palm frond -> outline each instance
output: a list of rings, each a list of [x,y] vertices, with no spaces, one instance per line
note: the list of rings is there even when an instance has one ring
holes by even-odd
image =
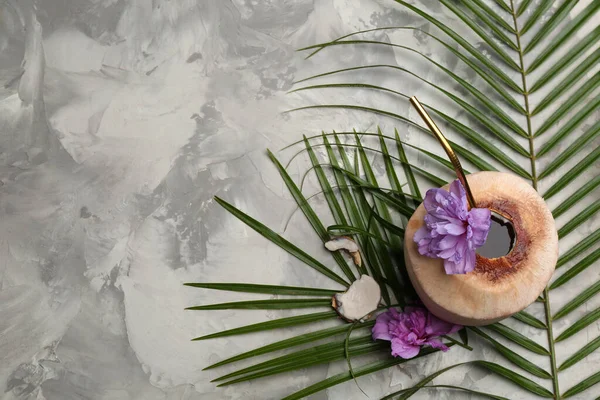
[[[333,290],[317,288],[296,287],[288,286],[266,285],[239,283],[184,283],[185,286],[208,289],[227,291],[250,293],[285,295],[310,296],[326,296],[330,297],[342,291],[338,290]]]
[[[509,348],[503,345],[499,342],[488,335],[480,329],[475,327],[469,329],[490,342],[494,348],[508,360],[517,366],[535,376],[546,379],[551,379],[552,377],[549,373]]]
[[[326,389],[362,376],[411,361],[406,359],[389,357],[386,359],[370,363],[354,369],[352,375],[349,371],[335,375],[313,385],[307,387],[293,394],[282,399],[283,400],[297,400]],[[420,358],[439,351],[440,350],[427,348],[429,349],[423,349],[416,358]]]
[[[277,245],[290,254],[314,269],[338,283],[346,287],[350,284],[337,274],[314,258],[263,224],[237,209],[233,206],[220,198],[215,197],[216,202],[258,233]]]
[[[520,346],[532,352],[542,355],[549,355],[549,352],[543,347],[526,336],[505,325],[501,323],[497,323],[486,326],[486,328],[495,332],[504,338],[510,341],[515,344]]]
[[[219,367],[228,364],[246,359],[255,357],[273,352],[282,350],[325,339],[331,339],[338,335],[345,334],[350,330],[350,326],[344,324],[328,328],[319,330],[297,336],[269,344],[253,350],[239,354],[206,367],[205,369],[210,369]],[[374,325],[374,321],[368,321],[353,327],[354,331],[357,331],[362,328],[370,328]]]
[[[585,238],[583,239],[569,250],[560,256],[557,262],[557,268],[562,266],[569,261],[574,258],[578,256],[596,244],[600,242],[600,228]]]
[[[284,167],[279,162],[275,156],[268,150],[268,155],[273,163],[274,163],[289,191],[313,228],[315,232],[324,243],[330,240],[330,237],[325,227],[309,204],[300,190],[288,174]],[[333,252],[332,255],[340,268],[346,276],[351,282],[356,279],[347,262],[339,252]]]
[[[512,381],[530,392],[546,398],[552,398],[553,394],[533,381],[498,364],[490,362],[477,360],[457,364],[444,368],[430,375],[416,384],[413,388],[390,394],[381,399],[382,400],[394,399],[401,400],[405,400],[409,398],[435,378],[452,369],[466,365],[476,365],[505,378]]]
[[[242,334],[251,333],[294,326],[304,324],[331,319],[337,318],[337,313],[334,311],[322,312],[302,315],[298,316],[282,318],[231,329],[212,334],[206,335],[192,339],[194,341],[204,340]]]
[[[600,8],[600,2],[592,1],[588,6],[563,28],[559,32],[557,35],[552,38],[546,46],[531,64],[527,72],[530,73],[550,57],[568,40],[573,37],[576,32],[590,19],[591,19]],[[542,38],[546,36],[546,33],[554,29],[556,26],[555,24],[546,31],[544,27],[524,49],[524,53],[527,53],[534,49],[537,43],[536,38],[543,32]],[[575,1],[565,1],[565,4],[569,4],[565,8],[568,13],[577,2]],[[567,15],[561,13],[555,22],[559,22]]]
[[[247,301],[223,303],[189,307],[185,309],[198,311],[203,310],[217,310],[240,309],[272,310],[277,309],[317,308],[329,308],[331,304],[331,298],[327,298],[323,299],[277,299],[263,300]]]
[[[596,44],[600,36],[600,26],[598,26],[570,49],[566,54],[562,56],[560,60],[556,60],[548,69],[530,88],[530,93],[532,93],[543,87],[554,78],[564,71],[568,67],[579,58],[579,56],[584,55],[589,48]],[[540,106],[539,104],[533,114],[535,114],[538,109]]]

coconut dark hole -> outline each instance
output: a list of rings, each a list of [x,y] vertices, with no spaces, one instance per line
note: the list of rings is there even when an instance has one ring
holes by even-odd
[[[514,228],[510,220],[492,211],[491,216],[491,226],[485,244],[477,250],[477,253],[482,256],[488,258],[498,258],[507,255],[512,249],[514,245],[516,236]]]

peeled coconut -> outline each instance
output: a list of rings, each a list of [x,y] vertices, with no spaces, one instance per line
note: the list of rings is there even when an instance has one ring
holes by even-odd
[[[545,202],[528,182],[512,174],[497,172],[480,172],[466,176],[478,208],[487,208],[505,218],[511,223],[516,236],[511,250],[506,255],[495,258],[486,258],[477,253],[475,270],[466,274],[446,275],[443,265],[443,260],[420,255],[413,239],[415,233],[424,223],[425,210],[423,204],[419,206],[409,221],[405,231],[404,252],[408,274],[421,300],[434,315],[449,322],[470,326],[484,325],[496,322],[522,310],[535,301],[547,285],[554,271],[558,256],[558,237],[553,217]],[[448,190],[449,184],[443,187]]]

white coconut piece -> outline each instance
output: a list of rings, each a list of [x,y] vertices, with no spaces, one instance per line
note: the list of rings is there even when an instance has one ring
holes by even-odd
[[[332,251],[345,250],[351,253],[359,251],[358,246],[355,241],[350,238],[343,236],[332,239],[324,244],[328,250]]]
[[[329,241],[325,243],[325,247],[330,251],[334,251],[343,250],[349,253],[352,258],[356,266],[362,266],[362,262],[358,246],[354,240],[348,237],[344,236],[340,236]]]
[[[353,282],[346,292],[334,295],[332,301],[332,305],[341,317],[348,321],[363,321],[368,319],[371,313],[377,309],[381,299],[381,290],[379,284],[371,277],[367,275],[362,275],[360,279]]]
[[[466,274],[446,275],[442,259],[420,256],[413,234],[424,224],[425,209],[421,203],[409,221],[405,232],[404,251],[408,274],[420,298],[429,310],[441,319],[461,325],[487,325],[508,317],[522,310],[535,301],[548,283],[554,271],[558,256],[558,237],[553,217],[545,202],[529,183],[513,174],[497,172],[479,172],[466,176],[477,206],[488,208],[512,222],[516,236],[515,243],[507,255],[496,258],[487,258],[477,254],[475,270]]]

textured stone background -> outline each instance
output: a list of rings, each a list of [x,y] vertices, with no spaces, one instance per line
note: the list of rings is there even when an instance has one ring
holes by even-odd
[[[357,30],[380,26],[409,25],[432,29],[428,24],[386,0],[232,0],[46,0],[0,1],[0,397],[6,399],[69,400],[74,399],[139,400],[178,399],[275,399],[346,368],[343,363],[217,390],[209,381],[225,370],[201,372],[208,363],[292,334],[291,329],[230,339],[190,343],[192,337],[286,314],[278,312],[183,312],[186,306],[253,297],[183,288],[183,281],[232,281],[331,287],[331,283],[299,263],[225,213],[210,199],[217,194],[281,232],[292,215],[284,235],[327,263],[330,259],[302,218],[264,152],[267,147],[276,151],[306,135],[320,134],[321,130],[373,129],[377,124],[389,134],[396,125],[403,138],[442,154],[437,146],[403,125],[377,116],[338,110],[281,114],[292,107],[329,102],[379,105],[418,122],[417,116],[402,99],[356,90],[316,92],[286,95],[294,80],[345,65],[387,63],[413,67],[418,60],[406,52],[384,48],[331,49],[307,61],[295,49]],[[370,398],[377,398],[449,364],[474,358],[497,359],[494,351],[475,340],[475,352],[456,349],[358,380]],[[531,398],[504,381],[479,369],[465,367],[448,373],[438,381],[482,389],[515,399]],[[354,75],[356,79],[400,89],[450,110],[449,104],[420,82],[401,74]],[[376,38],[414,45],[459,74],[465,70],[430,40],[407,30],[380,34]],[[596,370],[600,357],[596,352],[560,378],[564,390]],[[559,307],[599,275],[593,267],[553,297],[553,307]],[[599,326],[593,323],[586,331],[560,345],[559,360],[598,336]],[[314,399],[364,399],[353,382],[316,395]],[[582,226],[561,244],[567,247],[598,227],[597,219]],[[598,298],[555,325],[559,332],[599,303]],[[422,62],[418,67],[423,76],[435,82],[447,82],[440,73]],[[436,17],[453,20],[435,0],[423,1]],[[307,168],[302,156],[289,169],[296,178]],[[424,392],[415,398],[457,398],[444,392]],[[522,331],[546,346],[546,337],[535,329]],[[578,398],[587,399],[599,396],[600,388],[593,388]],[[316,197],[313,205],[324,213],[323,199]],[[574,187],[551,201],[555,207]],[[295,151],[288,150],[277,154],[286,161]],[[547,357],[530,357],[546,368]],[[587,205],[598,198],[598,190],[587,197]],[[556,224],[560,226],[574,214],[566,214]],[[307,193],[317,190],[309,179]],[[590,1],[580,1],[573,13]],[[586,177],[599,173],[592,167]],[[542,315],[534,305],[529,312]],[[596,26],[598,15],[587,25]]]

